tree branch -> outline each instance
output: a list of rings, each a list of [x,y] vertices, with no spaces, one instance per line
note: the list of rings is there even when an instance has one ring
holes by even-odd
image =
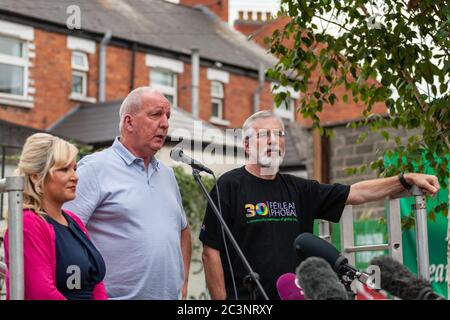
[[[419,104],[423,110],[423,111],[427,111],[429,108],[429,106],[421,97],[417,87],[409,72],[409,71],[398,68],[399,73],[403,76],[404,80],[413,87],[413,92],[416,99]]]
[[[324,18],[320,16],[315,16],[315,17],[325,21],[329,23],[333,24],[341,28],[342,29],[347,30],[345,31],[351,32],[351,30],[346,28],[343,26],[335,22]]]

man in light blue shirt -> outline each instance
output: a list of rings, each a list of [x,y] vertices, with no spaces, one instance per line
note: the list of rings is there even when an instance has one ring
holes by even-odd
[[[148,87],[142,87],[132,91],[123,102],[120,109],[120,135],[110,148],[85,157],[79,162],[77,173],[79,177],[76,199],[66,204],[64,208],[77,214],[85,223],[93,241],[101,253],[106,263],[106,276],[104,281],[110,299],[173,299],[186,298],[189,268],[191,255],[191,240],[190,231],[182,205],[181,195],[172,169],[168,168],[153,156],[162,147],[168,131],[170,114],[170,103],[162,94]]]

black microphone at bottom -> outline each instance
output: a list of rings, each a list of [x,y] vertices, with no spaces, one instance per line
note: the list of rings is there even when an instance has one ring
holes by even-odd
[[[372,259],[370,263],[372,265],[377,265],[380,269],[381,276],[380,283],[381,288],[399,298],[405,300],[447,300],[434,292],[429,281],[417,277],[412,273],[401,263],[387,256],[379,256]]]
[[[345,286],[340,282],[337,276],[328,263],[324,259],[317,257],[310,257],[303,261],[296,270],[296,274],[300,285],[306,298],[310,300],[348,300],[348,298]]]

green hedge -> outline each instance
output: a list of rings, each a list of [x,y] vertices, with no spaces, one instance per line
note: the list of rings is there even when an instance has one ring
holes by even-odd
[[[180,167],[174,167],[174,172],[179,186],[182,199],[183,206],[189,221],[190,225],[193,230],[199,230],[203,219],[206,207],[206,199],[202,193],[200,188],[195,181],[192,174],[187,173]],[[214,185],[214,179],[207,176],[202,176],[202,179],[207,189],[210,191]]]

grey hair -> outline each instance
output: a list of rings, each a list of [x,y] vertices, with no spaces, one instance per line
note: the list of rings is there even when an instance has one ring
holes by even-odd
[[[134,115],[138,113],[140,109],[141,105],[141,98],[144,93],[156,93],[160,94],[160,92],[148,86],[142,86],[144,87],[139,87],[130,92],[124,100],[121,105],[119,112],[119,130],[121,133],[125,115],[130,114]]]
[[[285,126],[281,118],[272,111],[270,110],[264,110],[255,113],[248,118],[246,120],[243,125],[243,139],[244,141],[249,138],[252,134],[253,130],[252,126],[255,121],[259,119],[273,118],[277,119],[280,123],[282,127],[283,131],[285,128]]]

